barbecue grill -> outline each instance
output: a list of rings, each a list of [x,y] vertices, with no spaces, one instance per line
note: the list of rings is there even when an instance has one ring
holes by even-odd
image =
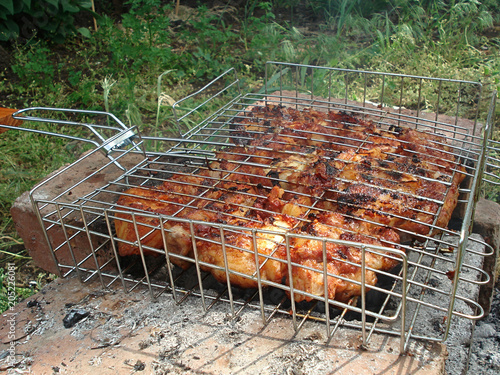
[[[474,82],[273,62],[266,63],[265,84],[258,92],[243,92],[235,69],[229,70],[195,93],[175,103],[173,109],[177,127],[162,134],[142,135],[137,127],[128,127],[110,113],[50,108],[29,108],[18,111],[13,117],[31,125],[20,130],[59,136],[92,144],[95,148],[70,165],[62,168],[31,190],[30,198],[42,227],[55,264],[63,278],[76,273],[83,283],[98,278],[104,287],[120,283],[127,292],[145,285],[153,298],[167,292],[179,303],[188,303],[189,297],[199,297],[207,311],[216,304],[227,304],[228,310],[235,317],[247,308],[259,309],[264,324],[278,314],[286,314],[297,331],[308,320],[323,322],[328,340],[344,327],[361,329],[363,345],[367,345],[373,332],[399,336],[403,353],[411,339],[446,340],[453,319],[479,319],[485,314],[476,297],[466,291],[488,282],[490,277],[481,269],[482,259],[495,251],[479,237],[470,235],[474,209],[484,183],[498,184],[500,144],[491,140],[496,94],[484,100],[481,83]],[[358,248],[361,255],[361,264],[349,264],[361,270],[361,280],[351,282],[360,286],[360,296],[342,302],[323,296],[307,295],[309,302],[297,302],[287,296],[304,293],[290,285],[262,279],[259,272],[244,276],[257,285],[249,290],[232,287],[229,275],[236,273],[228,267],[224,237],[230,233],[243,232],[242,228],[221,223],[210,223],[122,206],[116,202],[132,188],[153,188],[175,174],[191,175],[212,168],[210,163],[218,160],[217,152],[242,143],[235,129],[249,109],[274,105],[302,110],[311,108],[320,112],[341,111],[375,123],[378,128],[388,130],[397,127],[412,128],[444,137],[465,175],[454,217],[448,228],[437,225],[437,214],[431,226],[432,235],[406,235],[398,248],[314,237],[325,247],[331,242]],[[196,225],[206,225],[219,232],[224,261],[221,266],[200,261],[195,249],[193,256],[170,252],[167,239],[173,221],[189,229],[196,250]],[[107,156],[92,171],[51,196],[38,194],[49,183],[65,183],[69,174],[100,152]],[[364,260],[368,254],[382,254],[399,262],[399,266],[391,271],[377,271],[379,282],[373,286],[365,285],[365,275],[369,267]],[[92,135],[88,139],[35,130],[38,122],[86,127]],[[311,239],[304,234],[275,232],[268,229],[245,231],[254,244],[265,236],[276,235],[287,249],[294,238]],[[442,319],[439,330],[415,327],[415,320],[427,311]],[[117,218],[130,223],[136,232],[133,240],[120,238],[114,229]],[[88,194],[76,196],[72,193],[83,183],[109,177]],[[160,233],[164,245],[160,248],[148,246],[145,239],[154,233]],[[138,248],[138,255],[126,257],[119,255],[120,243]],[[73,248],[76,238],[84,238],[88,244],[85,257]],[[277,259],[272,252],[262,261],[255,251],[255,269]],[[226,283],[217,282],[206,269],[220,271],[228,275]],[[294,265],[289,256],[284,261],[289,269]],[[186,269],[174,265],[183,262],[192,266]],[[56,231],[64,233],[62,240],[56,240]],[[138,230],[147,226],[146,234]]]

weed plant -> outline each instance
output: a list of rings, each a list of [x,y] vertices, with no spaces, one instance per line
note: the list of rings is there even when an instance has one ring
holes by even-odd
[[[159,0],[132,0],[124,2],[127,10],[118,21],[104,14],[98,15],[98,30],[67,38],[63,45],[52,43],[35,35],[23,44],[13,42],[6,46],[12,55],[11,68],[0,72],[0,106],[15,108],[43,106],[111,111],[129,125],[138,125],[143,134],[168,136],[177,133],[171,108],[173,102],[191,93],[231,67],[237,68],[242,85],[250,91],[258,91],[263,84],[265,62],[269,60],[467,80],[483,82],[485,97],[500,89],[500,37],[498,29],[500,22],[500,6],[496,0],[413,1],[405,0],[378,0],[369,2],[358,0],[323,0],[306,2],[275,0],[266,2],[248,0],[243,7],[232,6],[231,0],[225,6],[211,8],[201,5],[196,8],[182,7],[176,15],[173,3]],[[53,170],[75,158],[83,151],[82,146],[55,138],[12,131],[0,134],[0,252],[4,253],[0,260],[12,259],[9,253],[18,239],[9,214],[9,209],[15,198]],[[488,196],[499,198],[498,189],[489,187]],[[188,130],[194,123],[185,122],[182,127]]]
[[[32,288],[18,287],[14,287],[14,290],[9,290],[8,286],[8,276],[6,270],[8,268],[0,268],[0,311],[4,312],[20,300],[29,296],[34,293],[33,292]],[[11,296],[9,299],[9,295]]]

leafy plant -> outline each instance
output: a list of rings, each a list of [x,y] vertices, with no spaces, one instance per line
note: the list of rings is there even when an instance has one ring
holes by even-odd
[[[273,5],[269,2],[262,2],[255,0],[250,0],[246,2],[245,8],[245,12],[242,24],[242,36],[245,47],[245,50],[248,50],[248,40],[251,40],[250,34],[256,29],[261,29],[271,22],[275,17],[271,10]],[[263,11],[264,15],[258,17],[255,13],[259,9]]]
[[[18,53],[16,54],[15,61],[12,67],[13,72],[17,74],[24,82],[33,82],[33,81],[48,85],[53,81],[56,69],[51,60],[52,53],[49,47],[43,42],[39,42],[22,46],[18,46]]]
[[[172,9],[172,5],[162,5],[161,0],[140,0],[127,2],[131,7],[129,12],[123,15],[121,28],[116,27],[110,18],[105,16],[97,36],[101,43],[100,48],[110,54],[114,69],[126,73],[130,78],[153,66],[171,64],[177,57],[172,52],[170,45],[170,36],[169,29],[170,19],[167,14]]]
[[[14,40],[18,38],[29,40],[38,34],[42,37],[50,39],[58,43],[64,42],[68,36],[73,35],[78,32],[86,37],[90,37],[90,33],[88,29],[84,28],[76,28],[74,24],[74,15],[82,11],[89,11],[91,8],[91,0],[42,0],[38,1],[24,0],[0,0],[0,41]]]
[[[17,278],[15,263],[8,263],[6,268],[0,268],[0,314],[6,311],[15,304],[36,293],[42,288],[44,282],[43,278],[53,279],[54,275],[49,275],[43,272],[39,274],[36,280],[31,280],[29,285],[25,286],[19,286]]]

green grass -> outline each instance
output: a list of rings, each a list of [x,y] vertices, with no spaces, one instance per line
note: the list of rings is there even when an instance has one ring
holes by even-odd
[[[174,15],[173,4],[155,0],[129,2],[132,6],[119,22],[103,15],[98,19],[99,29],[86,39],[80,35],[67,39],[64,45],[52,44],[46,40],[33,38],[25,44],[11,44],[13,75],[0,71],[0,106],[16,108],[43,106],[111,111],[128,125],[138,125],[144,134],[173,134],[174,122],[170,106],[172,102],[188,95],[231,67],[236,68],[243,85],[250,91],[257,91],[262,85],[265,64],[268,60],[476,81],[482,81],[486,96],[500,89],[500,38],[498,31],[500,20],[500,6],[493,0],[479,2],[462,0],[450,2],[373,1],[368,6],[362,1],[330,0],[304,3],[274,0],[269,2],[247,1],[245,7],[233,7],[230,1],[223,7],[210,9],[204,6],[191,9],[183,8],[179,18]],[[9,212],[10,206],[17,197],[50,172],[76,158],[86,148],[80,144],[55,138],[11,131],[0,135],[0,260],[2,265],[14,258],[8,253],[22,251]],[[499,187],[487,186],[485,190],[488,197],[500,197]],[[307,14],[317,28],[307,29],[299,16]],[[59,129],[79,136],[79,129]],[[278,14],[293,14],[288,20],[280,20]],[[496,119],[500,119],[498,104]]]
[[[8,264],[4,268],[0,268],[0,311],[4,312],[11,307],[12,307],[21,299],[30,295],[31,293],[30,288],[20,288],[15,286],[15,266]]]

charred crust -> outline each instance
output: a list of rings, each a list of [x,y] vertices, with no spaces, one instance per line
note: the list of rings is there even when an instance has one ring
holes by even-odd
[[[329,176],[334,176],[338,174],[338,169],[331,165],[326,161],[324,163],[326,171],[326,175]]]
[[[400,172],[395,170],[390,170],[386,172],[389,176],[395,180],[399,181],[400,180],[403,178],[403,173]]]
[[[366,181],[371,182],[373,180],[373,176],[365,173],[361,173],[361,177]]]
[[[401,135],[404,131],[405,130],[401,127],[395,125],[391,125],[389,128],[389,131],[395,133],[397,135]]]

